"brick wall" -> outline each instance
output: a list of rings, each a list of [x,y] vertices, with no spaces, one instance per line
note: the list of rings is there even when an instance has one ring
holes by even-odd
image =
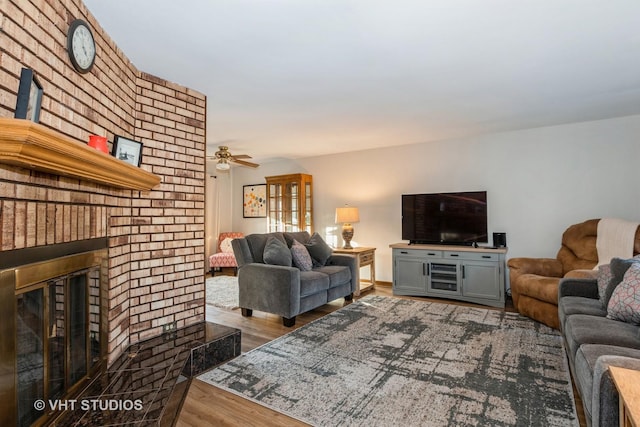
[[[40,123],[81,141],[86,141],[90,134],[105,135],[111,141],[118,134],[144,143],[142,168],[161,177],[161,184],[149,192],[125,190],[0,164],[0,251],[39,246],[97,237],[109,237],[109,357],[112,361],[127,345],[160,333],[164,324],[175,321],[180,327],[204,320],[204,207],[206,98],[202,94],[137,70],[103,30],[79,0],[0,0],[0,117],[13,117],[21,67],[34,69],[44,89]],[[91,26],[97,45],[97,58],[92,72],[83,75],[76,73],[68,58],[66,50],[66,32],[73,18],[84,18]]]

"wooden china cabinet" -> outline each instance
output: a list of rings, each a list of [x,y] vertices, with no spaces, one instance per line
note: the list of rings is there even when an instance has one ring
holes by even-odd
[[[283,232],[306,231],[313,233],[312,179],[312,176],[307,174],[291,174],[285,175],[265,177],[267,185],[268,215],[268,232]]]

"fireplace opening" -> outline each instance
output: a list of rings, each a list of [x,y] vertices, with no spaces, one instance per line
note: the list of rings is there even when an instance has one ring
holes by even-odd
[[[29,264],[0,272],[0,306],[7,317],[7,322],[3,323],[0,344],[0,398],[0,424],[22,426],[41,425],[56,414],[47,404],[43,409],[34,403],[41,401],[46,402],[73,398],[101,368],[106,356],[106,310],[107,248]]]

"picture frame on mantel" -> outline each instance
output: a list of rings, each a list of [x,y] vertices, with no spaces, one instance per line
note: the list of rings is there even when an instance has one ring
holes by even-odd
[[[22,68],[21,73],[14,117],[17,119],[26,119],[37,123],[39,122],[41,105],[43,93],[43,88],[32,69],[26,68]]]
[[[257,184],[253,185],[243,185],[243,218],[265,218],[267,215],[266,184]]]
[[[141,166],[143,143],[124,137],[116,135],[114,141],[111,154],[118,159],[127,162],[137,167]]]

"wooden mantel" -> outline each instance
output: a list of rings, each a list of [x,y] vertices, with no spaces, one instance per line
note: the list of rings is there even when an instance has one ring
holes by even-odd
[[[43,171],[54,174],[73,177],[115,187],[136,190],[149,190],[160,183],[160,177],[154,174],[129,164],[114,157],[99,151],[81,142],[41,125],[28,120],[8,118],[0,118],[0,163],[10,164]]]

